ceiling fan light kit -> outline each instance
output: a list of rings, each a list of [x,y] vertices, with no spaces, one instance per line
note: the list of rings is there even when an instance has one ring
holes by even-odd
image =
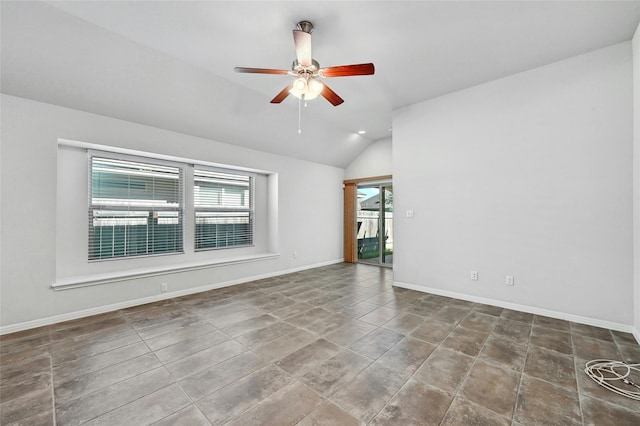
[[[321,68],[318,62],[312,58],[311,43],[311,34],[314,28],[312,23],[308,21],[301,21],[293,31],[293,35],[296,54],[296,60],[294,60],[290,71],[274,69],[237,67],[235,71],[241,73],[271,74],[278,75],[290,75],[296,79],[286,87],[272,99],[271,103],[280,103],[290,94],[301,100],[312,100],[319,96],[323,97],[334,106],[342,104],[344,100],[320,80],[326,78],[374,74],[375,70],[373,63],[347,65]]]
[[[324,87],[324,84],[316,79],[313,78],[309,79],[305,79],[304,77],[300,77],[294,81],[293,86],[289,93],[300,99],[306,100],[310,100],[314,99],[321,94]]]

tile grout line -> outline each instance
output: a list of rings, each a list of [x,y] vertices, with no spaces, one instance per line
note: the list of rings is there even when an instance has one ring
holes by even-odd
[[[47,332],[49,339],[48,347],[49,357],[49,368],[51,391],[53,425],[55,426],[57,425],[56,404],[55,393],[55,389],[53,373],[53,364],[52,343],[52,331],[50,327]]]
[[[578,406],[580,417],[580,422],[582,426],[585,426],[585,422],[584,417],[582,403],[582,397],[581,399],[582,394],[580,388],[578,384],[578,379],[577,377],[578,371],[576,371],[576,366],[578,358],[573,336],[573,326],[569,323],[570,336],[572,351],[573,362],[576,384],[576,393],[578,397]]]
[[[515,402],[514,401],[513,413],[511,421],[511,426],[515,425],[518,404],[518,400],[520,396],[521,387],[527,360],[529,355],[529,350],[531,346],[531,338],[533,333],[533,329],[535,320],[535,315],[532,319],[531,324],[529,329],[529,333],[527,341],[525,357],[520,371],[517,388]]]

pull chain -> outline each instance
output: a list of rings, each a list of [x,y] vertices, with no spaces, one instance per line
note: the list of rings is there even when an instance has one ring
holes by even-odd
[[[301,108],[302,98],[299,98],[299,103],[298,120],[299,127],[298,130],[298,134],[301,134]]]

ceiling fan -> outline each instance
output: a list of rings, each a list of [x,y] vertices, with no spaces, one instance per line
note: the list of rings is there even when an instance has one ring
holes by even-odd
[[[312,58],[311,41],[311,34],[313,30],[313,24],[308,21],[302,21],[297,24],[297,28],[293,30],[296,58],[293,62],[291,70],[257,68],[235,67],[235,72],[246,73],[288,75],[296,77],[293,81],[272,99],[270,103],[281,103],[290,93],[302,100],[310,100],[316,98],[319,94],[336,107],[345,101],[325,84],[320,80],[326,78],[365,75],[374,75],[374,64],[370,63],[336,66],[324,68],[320,68],[319,63]]]

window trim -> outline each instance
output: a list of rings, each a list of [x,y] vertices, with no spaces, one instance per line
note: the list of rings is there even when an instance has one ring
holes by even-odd
[[[114,146],[110,146],[59,138],[57,144],[74,148],[100,151],[110,153],[114,153],[147,158],[161,160],[176,163],[183,163],[187,165],[200,165],[215,168],[246,172],[250,173],[268,175],[277,175],[277,172],[261,169],[251,168],[212,162],[170,155],[161,154],[144,151],[136,150]]]

